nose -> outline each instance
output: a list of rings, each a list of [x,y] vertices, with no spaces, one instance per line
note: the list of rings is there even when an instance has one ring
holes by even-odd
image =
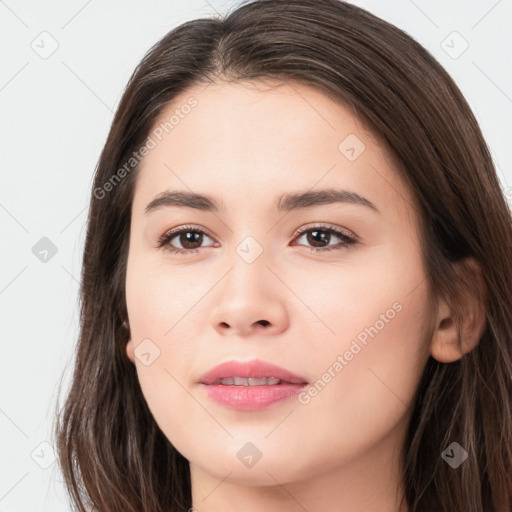
[[[249,262],[235,253],[230,261],[231,266],[229,271],[218,285],[213,300],[215,304],[211,313],[211,323],[217,332],[225,336],[233,336],[246,337],[252,334],[265,335],[275,335],[287,328],[288,316],[285,302],[286,298],[286,288],[276,276],[275,269],[269,269],[270,258],[264,251],[255,261]]]

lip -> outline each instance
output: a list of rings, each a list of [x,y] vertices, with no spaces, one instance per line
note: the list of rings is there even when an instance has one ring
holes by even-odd
[[[253,411],[262,409],[274,403],[299,394],[308,384],[306,379],[283,368],[267,362],[255,359],[247,362],[229,361],[216,366],[203,375],[199,381],[200,386],[209,398],[228,408],[244,411]],[[275,385],[260,385],[256,386],[234,385],[214,384],[217,380],[230,377],[259,378],[278,378],[283,382]]]
[[[276,365],[256,359],[250,361],[242,362],[231,360],[218,365],[214,367],[207,372],[200,378],[199,382],[203,384],[209,385],[220,379],[232,377],[256,378],[273,377],[290,384],[308,384],[306,379]]]

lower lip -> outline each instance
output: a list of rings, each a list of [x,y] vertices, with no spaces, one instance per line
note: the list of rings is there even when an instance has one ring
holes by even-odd
[[[252,386],[243,386],[212,384],[211,385],[201,384],[208,396],[215,401],[229,408],[244,411],[250,411],[259,410],[281,400],[292,397],[300,393],[308,384],[287,384]]]

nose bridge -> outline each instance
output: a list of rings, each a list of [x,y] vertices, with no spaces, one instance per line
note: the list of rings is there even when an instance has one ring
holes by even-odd
[[[286,286],[283,287],[274,273],[278,253],[271,248],[280,245],[270,242],[275,231],[269,232],[267,224],[260,219],[256,222],[244,221],[251,218],[247,216],[238,216],[237,221],[230,226],[231,232],[227,248],[228,253],[222,256],[223,277],[216,287],[211,302],[210,323],[219,334],[244,336],[254,333],[277,334],[288,327],[288,317],[286,304],[287,294]]]
[[[233,247],[233,251],[230,260],[231,267],[232,269],[230,279],[239,285],[238,287],[247,286],[251,287],[252,289],[265,282],[270,272],[266,267],[270,264],[271,255],[269,248],[265,246],[266,237],[262,240],[263,236],[261,234],[255,235],[248,230],[241,234],[241,241]]]
[[[271,249],[270,239],[273,232],[268,233],[268,225],[258,218],[258,222],[250,222],[251,215],[245,207],[246,216],[237,213],[237,220],[230,225],[231,233],[229,244],[229,253],[222,265],[228,272],[224,279],[224,283],[220,287],[217,299],[225,304],[230,303],[241,307],[248,306],[247,302],[263,301],[268,303],[271,299],[271,293],[276,289],[272,282],[276,278],[269,269],[274,267],[273,261],[274,255]],[[244,223],[243,219],[250,219]],[[252,213],[252,219],[256,218]]]
[[[270,229],[275,220],[272,215],[268,215],[271,207],[265,193],[260,191],[262,187],[255,187],[256,183],[252,183],[253,187],[248,190],[255,190],[252,200],[247,201],[240,197],[228,206],[234,214],[228,222],[230,233],[226,240],[227,244],[228,254],[224,256],[226,260],[223,264],[230,270],[226,278],[232,288],[230,294],[251,293],[266,293],[270,293],[269,286],[274,287],[272,281],[276,279],[269,268],[275,268],[277,262],[275,259],[277,255],[273,249],[276,245],[275,240],[278,230]]]
[[[239,259],[248,265],[257,264],[263,260],[267,260],[269,255],[268,238],[265,234],[259,231],[257,234],[248,230],[245,234],[241,233],[241,240],[235,247],[235,252]]]
[[[268,233],[268,220],[264,219],[265,213],[257,210],[256,204],[262,204],[262,201],[242,201],[232,206],[235,213],[231,222],[229,222],[231,233],[229,238],[230,252],[229,264],[233,267],[234,272],[239,273],[241,278],[246,274],[252,274],[255,270],[259,273],[264,270],[265,264],[270,262],[270,256],[268,244],[272,236],[273,232]]]
[[[256,240],[259,235],[249,234],[245,229],[238,244],[233,243],[232,249],[226,263],[227,274],[214,295],[210,319],[213,326],[221,334],[236,334],[240,336],[245,336],[251,333],[263,333],[263,327],[266,334],[274,334],[285,328],[287,324],[286,308],[284,304],[285,295],[279,296],[279,287],[276,282],[276,278],[271,270],[273,255],[264,245],[264,240]]]

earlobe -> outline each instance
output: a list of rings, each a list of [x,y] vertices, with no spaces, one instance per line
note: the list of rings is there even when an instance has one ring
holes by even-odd
[[[132,363],[134,363],[134,354],[133,341],[130,339],[129,339],[126,345],[126,352],[127,356]]]
[[[477,346],[485,330],[488,292],[480,266],[474,258],[468,258],[455,264],[457,273],[461,278],[459,282],[464,283],[462,293],[453,299],[461,302],[456,306],[462,313],[458,327],[454,313],[454,309],[444,299],[439,302],[436,322],[436,328],[433,335],[430,349],[432,357],[440,362],[449,363],[459,359]],[[458,330],[460,330],[460,341],[459,339]]]
[[[459,344],[457,330],[455,322],[451,315],[450,307],[443,301],[439,308],[438,317],[436,321],[436,327],[431,344],[431,356],[440,362],[447,363],[453,362],[461,358],[464,354]]]
[[[127,321],[124,321],[122,325],[126,330],[128,334],[128,342],[127,340],[125,351],[126,349],[126,354],[129,360],[133,363],[135,362],[134,351],[133,342],[131,338],[130,333],[129,325]]]

